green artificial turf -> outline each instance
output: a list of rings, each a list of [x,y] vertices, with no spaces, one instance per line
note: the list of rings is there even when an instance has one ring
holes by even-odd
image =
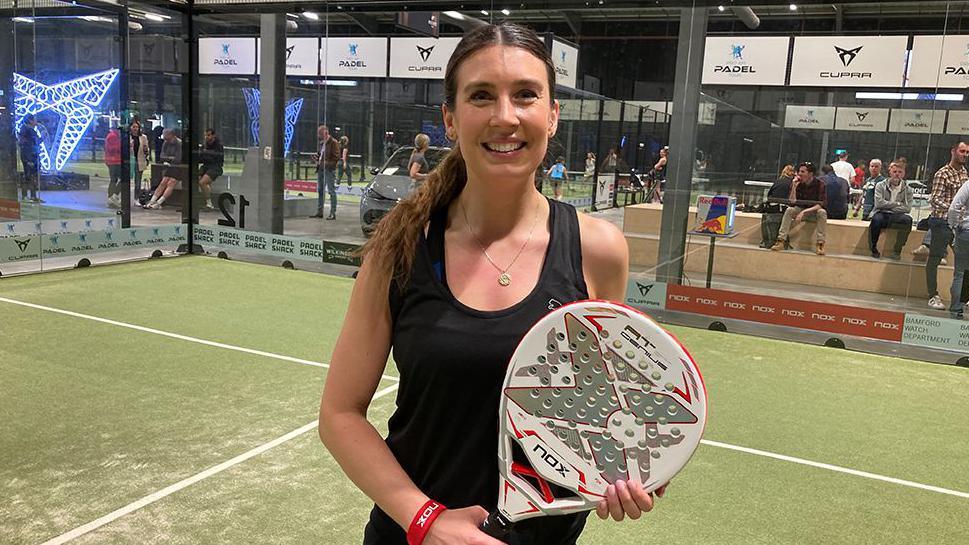
[[[4,394],[0,399],[0,543],[41,543],[315,420],[325,369],[204,345],[0,302],[0,381]],[[709,393],[707,439],[969,492],[969,370],[965,369],[702,330],[673,327],[700,365]],[[639,521],[603,522],[593,518],[579,543],[619,545],[658,542],[709,544],[969,544],[969,525],[962,523],[969,499],[961,498],[705,445],[677,478],[656,510]],[[0,296],[209,340],[322,362],[328,362],[354,281],[349,279],[201,257],[187,257],[0,279]],[[77,539],[72,543],[290,543],[359,544],[370,501],[348,481],[312,431],[138,510]],[[394,406],[394,393],[372,402],[370,417],[382,434]]]

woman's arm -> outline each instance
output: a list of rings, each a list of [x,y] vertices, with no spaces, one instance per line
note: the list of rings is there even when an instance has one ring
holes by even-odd
[[[410,164],[409,171],[409,175],[412,179],[417,180],[426,180],[427,174],[420,173],[421,163],[415,161]]]
[[[355,283],[344,322],[333,353],[322,396],[319,430],[321,439],[351,480],[397,522],[406,528],[415,512],[428,499],[413,483],[403,470],[377,431],[366,417],[368,407],[381,379],[391,347],[391,320],[388,299],[389,277],[372,268],[365,261]]]

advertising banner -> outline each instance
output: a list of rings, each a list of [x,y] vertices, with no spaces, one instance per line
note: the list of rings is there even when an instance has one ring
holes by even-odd
[[[615,188],[615,173],[599,173],[597,181],[595,195],[595,207],[598,209],[603,209],[611,207],[613,203],[613,195]]]
[[[965,135],[969,134],[969,110],[949,110],[947,115],[946,134],[961,135]]]
[[[905,315],[902,343],[926,347],[946,349],[969,354],[969,321],[941,318],[910,314]]]
[[[285,55],[286,71],[286,76],[316,76],[320,74],[320,38],[287,38]],[[261,73],[261,38],[257,38],[257,45],[256,68],[257,74]]]
[[[171,72],[176,70],[175,61],[176,41],[172,37],[153,34],[149,36],[142,36],[130,35],[129,40],[130,62],[133,69],[144,71]]]
[[[199,74],[207,74],[252,75],[256,73],[256,39],[243,37],[220,37],[216,38],[200,38],[198,47],[199,55]]]
[[[556,84],[575,89],[577,86],[577,71],[579,50],[575,47],[553,38],[551,49],[551,54],[555,69],[556,75]]]
[[[0,222],[0,237],[22,236],[76,232],[84,232],[104,230],[113,230],[119,228],[120,220],[112,215],[107,217],[82,218],[48,219],[36,221]]]
[[[790,37],[741,37],[706,37],[702,83],[722,85],[785,85],[788,53]]]
[[[80,37],[76,39],[76,68],[79,70],[107,70],[117,66],[117,62],[112,59],[115,48],[115,42],[109,37]]]
[[[906,59],[908,36],[883,36],[873,37],[851,36],[817,36],[813,37],[795,37],[791,68],[790,86],[836,87],[902,87]]]
[[[436,39],[431,37],[417,38],[390,38],[390,77],[395,78],[433,79],[443,80],[447,63],[460,40],[458,37]]]
[[[101,231],[73,232],[0,238],[0,263],[33,260],[42,258],[80,255],[89,255],[102,252],[164,246],[176,246],[186,242],[187,226],[180,224],[169,224],[150,227]]]
[[[789,128],[830,130],[834,127],[836,112],[836,107],[820,106],[812,106],[786,105],[784,127]]]
[[[652,310],[664,310],[667,297],[666,286],[665,282],[647,281],[635,279],[629,279],[626,291],[625,304],[647,311]]]
[[[910,59],[907,86],[926,88],[969,88],[969,35],[952,35],[940,36],[915,35]]]
[[[946,111],[942,110],[898,109],[892,109],[889,127],[889,132],[904,133],[923,133],[942,134],[945,123]]]
[[[323,75],[330,76],[365,77],[385,77],[387,73],[387,39],[371,37],[350,37],[346,38],[329,38],[323,40],[323,56],[325,60]]]
[[[360,246],[349,244],[309,239],[301,237],[279,235],[249,231],[215,225],[196,225],[195,230],[195,241],[204,247],[212,246],[227,250],[238,250],[244,252],[283,258],[328,263],[332,263],[358,266],[361,262],[350,255]]]
[[[835,130],[856,131],[883,132],[887,131],[890,109],[880,108],[837,107],[835,126]]]
[[[728,318],[832,333],[899,342],[902,338],[902,329],[905,319],[904,313],[865,308],[821,303],[713,289],[705,289],[672,284],[667,286],[666,310],[688,312],[717,317]]]

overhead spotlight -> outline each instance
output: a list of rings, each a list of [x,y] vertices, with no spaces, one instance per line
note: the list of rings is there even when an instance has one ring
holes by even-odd
[[[314,21],[318,21],[319,19],[319,15],[314,12],[306,11],[308,12],[303,12],[303,15],[306,19]]]
[[[488,16],[489,14],[490,13],[486,10],[480,10],[480,13],[485,16]]]
[[[460,20],[464,20],[465,16],[459,12],[455,11],[444,11],[443,14],[455,19]]]
[[[157,22],[163,22],[167,19],[166,18],[160,15],[152,13],[145,13],[145,19]]]
[[[792,11],[797,11],[798,8],[797,5],[792,3],[792,4],[789,5],[789,10]]]
[[[723,12],[725,11],[725,7],[723,5],[719,5],[717,8],[719,12]]]
[[[508,16],[511,14],[510,10],[506,9],[502,9],[501,12],[503,15]]]
[[[15,22],[26,23],[30,24],[34,23],[34,19],[30,17],[14,17],[12,20]]]

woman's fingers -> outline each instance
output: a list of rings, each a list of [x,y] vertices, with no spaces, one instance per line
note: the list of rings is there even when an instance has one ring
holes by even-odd
[[[642,510],[637,501],[632,495],[634,484],[628,484],[624,481],[620,480],[615,483],[617,495],[622,508],[626,515],[635,520],[641,516]]]

